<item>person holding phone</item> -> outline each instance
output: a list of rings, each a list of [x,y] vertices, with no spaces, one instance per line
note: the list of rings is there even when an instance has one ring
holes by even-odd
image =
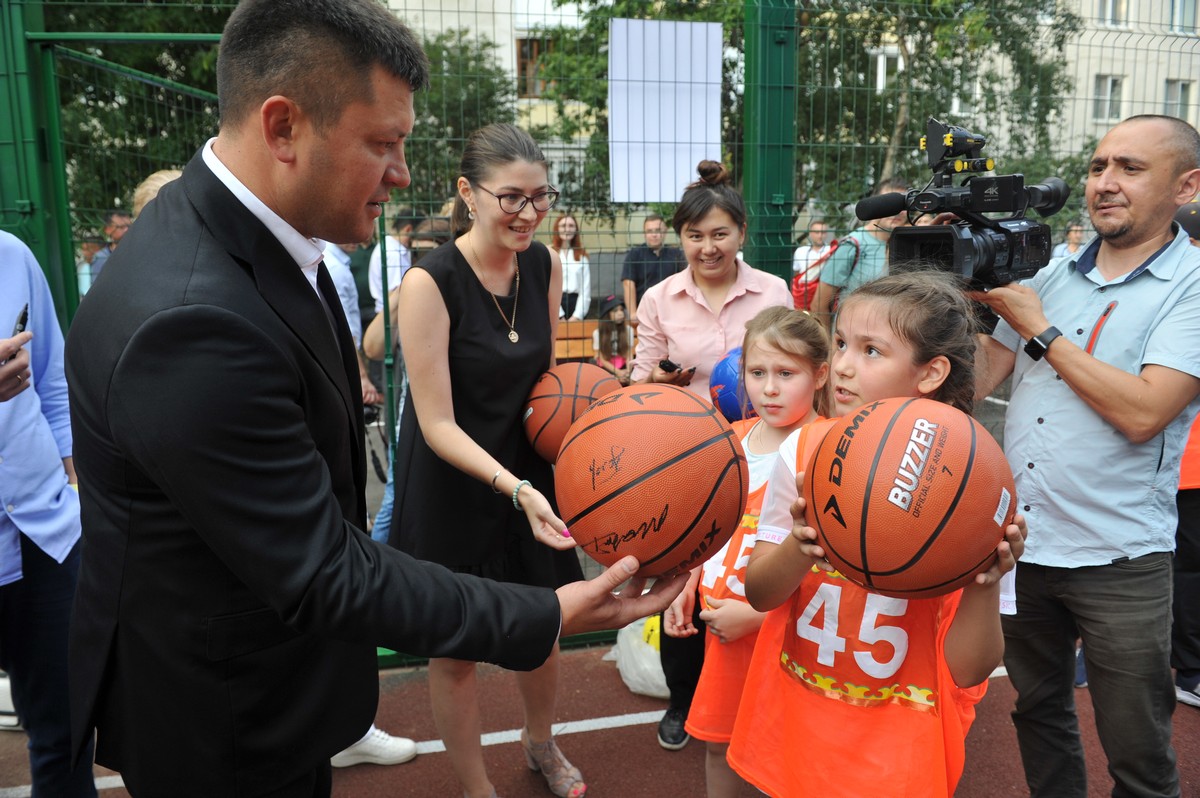
[[[70,797],[95,796],[90,742],[78,763],[71,760],[67,665],[68,628],[79,566],[81,526],[63,356],[63,339],[47,280],[29,248],[10,233],[0,231],[0,323],[12,324],[13,335],[0,341],[0,645],[0,668],[9,674],[15,708],[29,737],[29,761],[33,794]]]
[[[719,162],[702,161],[697,168],[701,179],[686,188],[671,222],[682,243],[687,268],[650,287],[640,301],[638,334],[632,382],[671,384],[684,387],[709,401],[709,381],[713,367],[729,350],[742,344],[747,322],[765,308],[776,306],[794,307],[789,285],[779,277],[754,269],[736,256],[745,240],[747,211],[742,197],[730,184],[730,174]],[[704,633],[684,638],[661,637],[660,652],[670,694],[669,707],[658,727],[658,741],[666,750],[680,750],[690,740],[684,726],[703,662]],[[692,624],[703,631],[697,602]]]

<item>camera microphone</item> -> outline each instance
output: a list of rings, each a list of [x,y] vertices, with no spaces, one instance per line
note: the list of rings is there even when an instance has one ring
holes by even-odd
[[[907,194],[898,192],[890,192],[865,198],[857,203],[855,207],[855,214],[858,219],[864,221],[892,217],[906,210]]]

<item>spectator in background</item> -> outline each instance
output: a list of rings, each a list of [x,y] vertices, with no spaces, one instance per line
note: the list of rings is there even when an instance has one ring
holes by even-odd
[[[382,259],[385,248],[388,267],[387,284],[387,292],[398,286],[403,275],[411,265],[411,257],[408,247],[413,229],[425,216],[411,207],[403,207],[398,212],[391,225],[392,232],[372,250],[368,267],[368,282],[376,314],[382,311],[384,298],[382,267]]]
[[[156,197],[158,193],[164,185],[182,176],[182,171],[175,169],[158,170],[148,176],[135,188],[132,200],[132,213],[134,219],[139,215],[146,204]]]
[[[1066,241],[1055,246],[1052,251],[1052,257],[1056,258],[1061,257],[1065,257],[1076,254],[1083,247],[1084,237],[1084,228],[1082,223],[1077,221],[1073,221],[1068,224],[1066,235]]]
[[[1200,708],[1200,421],[1193,423],[1183,456],[1177,506],[1179,518],[1176,534],[1171,660],[1175,670],[1175,689],[1177,701],[1189,706]],[[1175,219],[1187,234],[1192,245],[1200,248],[1200,198],[1195,198],[1176,212]]]
[[[27,733],[33,795],[67,798],[96,795],[92,773],[92,746],[89,742],[78,762],[72,760],[67,665],[68,627],[79,567],[81,526],[63,359],[63,339],[47,281],[29,248],[7,232],[0,232],[0,319],[6,335],[24,307],[27,311],[26,331],[0,341],[0,617],[0,668],[9,674],[14,705]]]
[[[323,254],[323,259],[335,288],[354,343],[358,364],[358,370],[364,405],[376,405],[382,400],[379,391],[369,375],[366,360],[361,350],[363,327],[359,313],[359,299],[354,276],[350,268],[350,260],[353,252],[358,250],[359,244],[334,244],[326,242]]]
[[[132,222],[132,217],[128,212],[113,208],[104,214],[104,232],[106,243],[95,255],[91,262],[91,278],[93,282],[98,278],[109,257],[116,248],[130,226]]]
[[[1030,534],[1015,578],[1017,614],[1004,616],[1005,665],[1017,695],[1013,718],[1031,798],[1084,798],[1087,776],[1072,685],[1075,638],[1082,638],[1097,731],[1118,796],[1180,796],[1180,782],[1171,738],[1176,695],[1170,665],[1170,618],[1180,460],[1200,396],[1200,254],[1173,222],[1176,211],[1200,191],[1200,134],[1187,122],[1167,116],[1143,115],[1125,120],[1106,132],[1090,160],[1084,198],[1097,236],[1077,257],[1054,260],[1031,279],[970,294],[1002,317],[992,336],[982,336],[976,397],[983,398],[1011,374],[1012,396],[1005,414],[1005,448]],[[1115,467],[1137,478],[1114,478]]]
[[[821,268],[831,250],[828,225],[823,219],[817,218],[811,221],[808,232],[807,243],[800,246],[794,251],[792,267],[797,290],[792,293],[801,299],[797,304],[798,309],[808,309],[818,286]]]
[[[93,233],[85,235],[80,241],[78,252],[78,259],[76,264],[78,293],[81,298],[90,288],[93,280],[92,263],[97,253],[104,245],[104,241]]]
[[[558,253],[563,268],[563,288],[560,318],[581,320],[585,318],[590,304],[590,264],[586,250],[582,244],[577,221],[573,215],[564,213],[555,220],[554,231],[550,248]]]
[[[407,394],[407,378],[398,332],[397,316],[399,289],[398,285],[390,291],[388,321],[391,328],[391,345],[393,352],[393,366],[387,378],[392,383],[396,406],[396,426],[398,430]],[[451,224],[448,218],[433,217],[422,221],[413,232],[410,248],[413,264],[419,263],[423,257],[451,239]],[[385,543],[389,536],[394,506],[394,453],[389,447],[387,480],[381,502],[371,530],[372,539]],[[384,313],[379,313],[363,332],[363,351],[372,362],[382,362],[385,356],[387,347]]]
[[[843,291],[848,292],[887,273],[887,248],[893,229],[907,225],[907,212],[903,210],[894,216],[870,221],[839,240],[839,246],[822,267],[818,288],[810,309],[829,325],[835,308],[838,294]],[[873,194],[904,193],[909,189],[903,181],[892,179],[881,182]]]
[[[687,266],[681,249],[665,246],[666,224],[662,216],[656,213],[650,213],[643,223],[645,243],[630,250],[624,260],[621,275],[625,305],[628,315],[628,323],[636,329],[638,322],[637,306],[647,289],[668,277],[683,270]]]

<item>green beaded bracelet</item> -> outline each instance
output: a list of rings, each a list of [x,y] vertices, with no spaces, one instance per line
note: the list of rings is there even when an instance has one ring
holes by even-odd
[[[522,487],[527,486],[531,486],[531,482],[528,480],[520,480],[514,489],[512,496],[512,501],[515,509],[520,510],[521,508],[518,501],[518,494]]]

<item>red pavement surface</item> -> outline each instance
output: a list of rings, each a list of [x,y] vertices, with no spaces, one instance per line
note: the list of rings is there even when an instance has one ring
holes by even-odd
[[[589,784],[589,796],[619,798],[704,798],[703,746],[694,741],[680,752],[665,752],[655,741],[655,723],[666,702],[632,694],[625,688],[613,662],[601,660],[608,647],[564,652],[558,717],[564,722],[579,722],[638,713],[655,713],[637,725],[559,734],[560,748],[581,768]],[[1009,715],[1014,695],[1006,677],[993,678],[967,742],[967,766],[956,798],[1004,798],[1028,795],[1021,772],[1015,737]],[[444,751],[423,754],[410,763],[389,767],[362,765],[334,771],[334,796],[341,798],[373,798],[377,796],[407,796],[411,798],[449,798],[460,795]],[[382,671],[378,725],[391,733],[408,736],[427,746],[438,741],[430,710],[423,668]],[[485,746],[485,758],[493,781],[504,798],[538,798],[551,795],[537,776],[526,769],[517,741]],[[503,732],[520,728],[520,710],[513,677],[496,667],[480,665],[484,732]],[[1184,798],[1200,798],[1200,710],[1180,705],[1175,714],[1175,746],[1180,765]],[[0,798],[18,798],[29,795],[23,733],[0,731]],[[1093,727],[1091,704],[1086,689],[1077,692],[1089,767],[1089,798],[1109,796],[1112,787]],[[112,783],[113,773],[102,768],[95,769],[101,786]],[[122,787],[101,789],[103,798],[129,795]],[[751,798],[759,793],[747,787],[741,795]]]

